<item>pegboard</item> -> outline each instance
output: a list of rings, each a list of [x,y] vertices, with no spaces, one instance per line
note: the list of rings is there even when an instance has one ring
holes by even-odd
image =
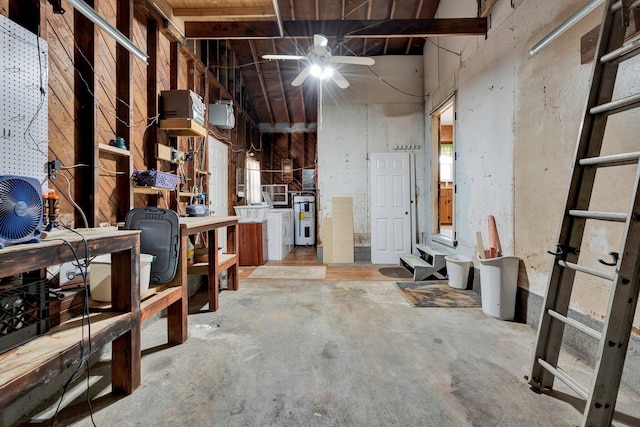
[[[8,174],[33,177],[46,184],[47,173],[45,165],[48,159],[48,47],[46,42],[24,28],[0,14],[0,62],[2,66],[0,73],[0,176]]]

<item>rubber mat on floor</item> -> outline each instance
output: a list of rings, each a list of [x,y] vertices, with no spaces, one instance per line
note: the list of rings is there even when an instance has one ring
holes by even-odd
[[[411,305],[418,307],[481,307],[481,298],[479,294],[472,290],[465,290],[453,288],[448,285],[447,281],[414,281],[412,282],[397,282],[396,286]]]
[[[383,267],[378,269],[381,274],[387,277],[408,279],[413,277],[412,273],[402,267]]]

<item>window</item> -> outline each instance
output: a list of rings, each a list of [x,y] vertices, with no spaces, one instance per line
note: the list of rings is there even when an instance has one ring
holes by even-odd
[[[260,203],[262,199],[261,189],[260,162],[248,156],[245,161],[245,189],[246,203],[247,205]]]

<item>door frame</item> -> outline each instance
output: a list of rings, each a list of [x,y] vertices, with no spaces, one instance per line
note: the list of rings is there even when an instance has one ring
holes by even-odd
[[[431,162],[430,175],[431,199],[430,204],[431,220],[430,239],[451,247],[457,247],[456,206],[457,185],[456,182],[457,178],[456,167],[457,160],[456,137],[456,99],[455,92],[446,98],[433,109],[430,114],[431,130]],[[453,108],[452,138],[452,142],[454,154],[452,168],[453,187],[452,194],[452,233],[451,237],[440,233],[439,217],[440,189],[440,166],[439,162],[440,130],[440,115],[449,108]]]

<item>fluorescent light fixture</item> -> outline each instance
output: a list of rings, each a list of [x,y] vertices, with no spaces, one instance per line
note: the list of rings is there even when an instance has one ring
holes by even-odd
[[[154,2],[152,2],[152,5],[156,10],[167,22],[170,25],[176,30],[181,37],[181,38],[180,42],[183,43],[186,38],[185,34],[174,24],[158,5]]]
[[[148,55],[142,51],[127,37],[109,23],[91,7],[82,0],[67,0],[75,9],[112,37],[117,42],[135,56],[148,65]]]
[[[567,30],[603,3],[604,3],[604,0],[592,0],[584,6],[573,15],[553,30],[546,36],[532,47],[530,49],[530,56],[533,56]]]
[[[284,36],[283,22],[279,7],[278,0],[273,0],[273,5],[276,16],[279,31],[281,39]]]

